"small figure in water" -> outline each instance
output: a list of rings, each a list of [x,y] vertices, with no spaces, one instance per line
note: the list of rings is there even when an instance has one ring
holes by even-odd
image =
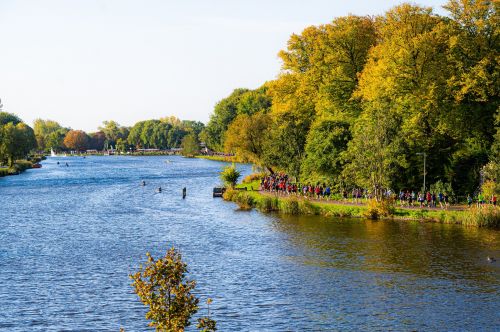
[[[65,166],[68,167],[69,167],[69,165],[66,161]]]
[[[186,187],[184,187],[182,191],[182,198],[185,199],[186,195]]]
[[[158,193],[161,193],[162,192],[162,188],[160,186],[157,190]]]
[[[141,183],[141,186],[145,186],[146,184],[147,183],[143,180]]]
[[[58,161],[57,164],[58,165],[61,163]]]

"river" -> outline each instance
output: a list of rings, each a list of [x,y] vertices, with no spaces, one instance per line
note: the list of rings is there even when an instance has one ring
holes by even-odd
[[[366,220],[340,220],[317,217],[287,217],[253,211],[239,211],[235,204],[211,197],[211,189],[219,183],[218,174],[225,163],[177,157],[124,157],[50,158],[43,162],[43,168],[30,170],[19,176],[0,178],[0,331],[117,331],[122,326],[128,331],[146,331],[145,308],[134,295],[129,277],[146,258],[145,253],[149,250],[155,257],[163,254],[172,245],[179,249],[188,265],[190,277],[197,280],[196,294],[201,298],[199,315],[207,313],[203,302],[208,296],[214,299],[211,309],[220,331],[416,330],[423,331],[500,330],[500,231],[413,222],[374,222]],[[249,165],[237,165],[244,175],[252,172]],[[498,257],[498,262],[491,264],[485,260],[488,255]],[[182,200],[182,187],[187,187],[187,198]],[[142,179],[148,184],[144,187],[139,185]],[[154,193],[160,185],[163,193]]]

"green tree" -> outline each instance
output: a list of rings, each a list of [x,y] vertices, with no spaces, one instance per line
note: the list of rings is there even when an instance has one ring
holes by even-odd
[[[237,114],[242,115],[240,114],[252,115],[258,112],[262,112],[267,113],[270,109],[272,104],[272,100],[270,96],[267,92],[268,89],[265,85],[255,90],[251,90],[244,93],[241,97],[237,105]]]
[[[1,134],[0,135],[0,160],[7,161],[8,166],[12,167],[16,159],[26,158],[29,152],[36,147],[36,139],[32,128],[22,122],[15,124],[12,122],[8,122],[8,123],[0,127]]]
[[[65,130],[60,124],[55,121],[50,120],[36,119],[33,127],[39,150],[50,150],[50,148],[59,148],[61,144],[56,140],[53,139],[59,135],[53,134]]]
[[[134,125],[130,130],[129,134],[127,138],[128,143],[136,148],[145,147],[141,139],[142,132],[146,121],[141,121],[134,124]]]
[[[120,152],[121,153],[125,153],[127,149],[127,145],[125,140],[121,138],[118,138],[116,144],[116,150]]]
[[[116,122],[112,120],[109,121],[105,121],[103,122],[103,126],[98,127],[99,131],[103,132],[105,135],[107,141],[107,145],[116,145],[116,142],[118,138],[122,138],[123,140],[121,126]]]
[[[21,119],[14,114],[9,113],[5,112],[0,112],[0,126],[3,125],[5,125],[9,123],[14,123],[12,124],[16,125],[21,122],[22,122]],[[1,111],[1,107],[0,109]]]
[[[196,282],[187,279],[186,274],[188,273],[187,264],[182,261],[181,254],[173,247],[166,252],[165,256],[159,259],[155,260],[149,252],[147,254],[147,260],[144,266],[141,266],[138,272],[130,276],[133,281],[133,285],[135,292],[143,304],[149,307],[146,318],[151,321],[149,325],[155,327],[156,331],[164,331],[171,332],[183,331],[185,327],[190,326],[190,317],[198,311],[198,299],[191,293],[196,286]]]
[[[49,149],[51,148],[55,150],[60,150],[65,148],[64,143],[64,139],[69,130],[66,128],[61,128],[56,131],[54,131],[50,133],[46,136],[44,141],[45,147]]]
[[[206,127],[206,134],[205,136],[206,142],[210,148],[218,151],[222,151],[224,143],[224,134],[227,128],[237,115],[238,111],[238,105],[242,96],[250,90],[247,89],[235,89],[231,94],[231,95],[223,99],[217,103]]]
[[[199,143],[194,133],[192,133],[183,137],[181,146],[182,148],[182,155],[192,157],[198,155],[200,151],[200,148]]]
[[[346,155],[348,161],[345,168],[343,169],[344,177],[352,179],[353,183],[358,186],[369,189],[379,198],[384,190],[390,189],[393,183],[393,177],[399,167],[406,167],[405,155],[401,154],[402,142],[398,135],[398,128],[400,119],[383,110],[371,109],[364,112],[356,122],[354,128],[352,140],[348,144],[348,148]]]
[[[340,174],[342,170],[344,159],[344,152],[347,148],[347,145],[351,138],[350,126],[349,123],[328,118],[319,118],[312,126],[308,134],[305,150],[306,156],[303,163],[302,176],[303,179],[312,179],[317,177],[321,177],[325,180],[330,179]]]
[[[231,188],[234,188],[241,174],[236,168],[234,164],[231,165],[224,168],[220,174],[220,177],[223,182]]]

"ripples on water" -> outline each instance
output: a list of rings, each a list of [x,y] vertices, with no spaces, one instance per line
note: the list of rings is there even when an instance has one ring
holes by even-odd
[[[237,211],[235,205],[211,197],[211,188],[219,183],[218,174],[223,163],[175,157],[88,157],[84,158],[51,158],[44,162],[42,169],[27,171],[24,175],[0,178],[0,330],[15,331],[77,330],[82,331],[117,331],[121,325],[128,331],[147,331],[144,308],[133,293],[128,275],[136,270],[149,250],[155,257],[164,253],[168,244],[180,248],[190,270],[190,276],[198,281],[197,293],[203,299],[214,297],[212,309],[221,331],[346,330],[500,330],[500,263],[488,264],[485,256],[490,255],[500,258],[500,237],[498,231],[444,225],[407,222],[374,222],[359,220],[335,220],[316,217],[282,217],[258,213]],[[239,165],[244,174],[250,173],[250,166]],[[187,187],[187,199],[182,201],[181,189]],[[165,189],[160,195],[153,192],[158,185]],[[138,186],[143,178],[147,183],[146,187]],[[67,160],[71,167],[62,166]]]

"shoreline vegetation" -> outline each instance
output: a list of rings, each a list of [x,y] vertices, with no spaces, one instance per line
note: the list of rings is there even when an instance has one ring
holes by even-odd
[[[474,206],[470,208],[458,206],[448,209],[410,207],[412,208],[397,207],[394,200],[367,200],[363,203],[348,203],[344,201],[334,200],[327,201],[311,199],[307,199],[301,196],[288,196],[260,191],[259,180],[236,185],[234,189],[228,189],[223,196],[224,200],[237,203],[240,209],[245,210],[256,209],[265,213],[278,213],[292,215],[318,215],[330,218],[362,218],[374,220],[386,220],[432,222],[447,224],[454,224],[477,227],[500,228],[500,212],[497,207],[486,205],[480,208]]]

